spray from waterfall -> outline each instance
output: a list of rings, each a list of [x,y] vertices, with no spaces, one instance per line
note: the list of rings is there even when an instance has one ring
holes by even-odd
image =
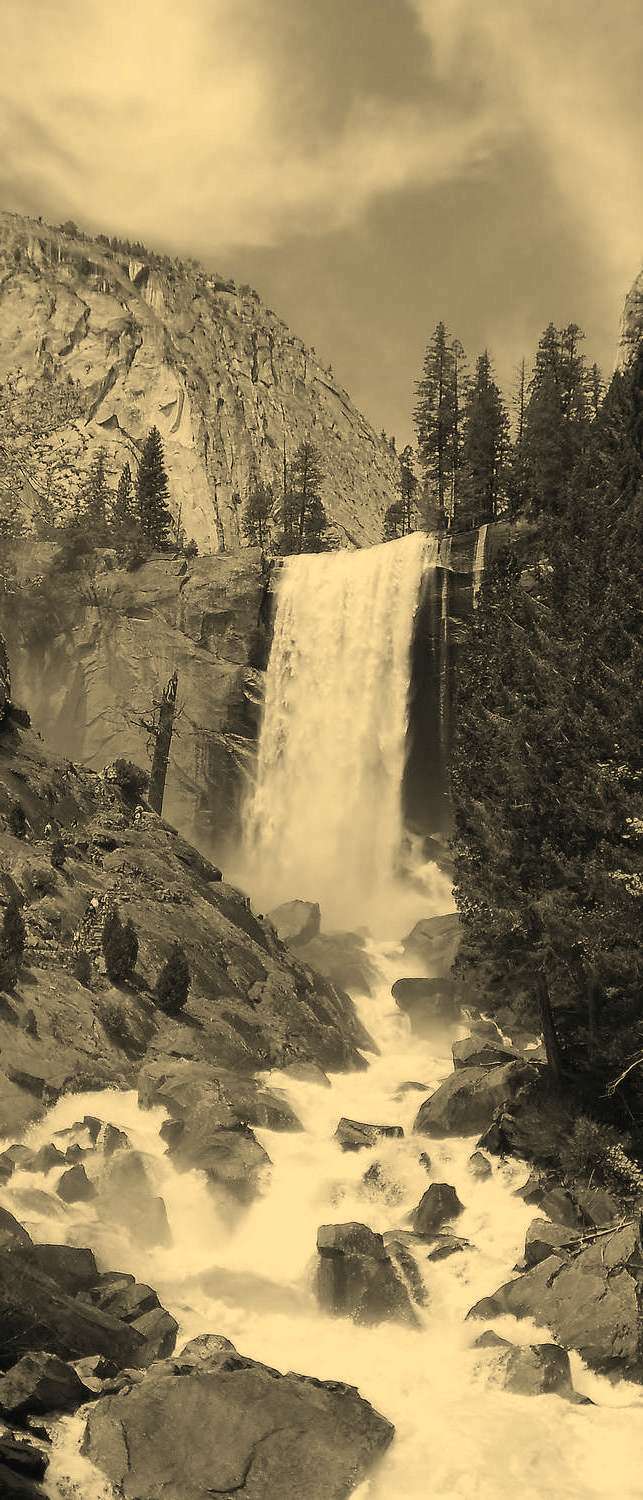
[[[403,840],[402,785],[405,757],[412,630],[423,574],[437,562],[437,543],[420,532],[400,540],[355,552],[297,556],[287,561],[281,574],[255,782],[245,807],[245,840],[248,880],[267,905],[297,897],[319,901],[326,924],[345,927],[382,918],[389,929]]]

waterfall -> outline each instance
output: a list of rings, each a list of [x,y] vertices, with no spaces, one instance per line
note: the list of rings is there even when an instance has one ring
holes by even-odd
[[[248,878],[267,904],[296,897],[320,901],[325,920],[343,926],[373,918],[376,905],[385,901],[397,869],[403,836],[401,793],[405,756],[412,629],[424,570],[437,563],[437,543],[420,532],[399,540],[359,551],[293,557],[284,564],[279,583],[274,636],[269,664],[255,784],[247,800],[244,817]]]
[[[485,523],[479,527],[477,535],[473,563],[472,594],[473,606],[475,610],[482,581],[484,570],[486,544],[488,525]]]

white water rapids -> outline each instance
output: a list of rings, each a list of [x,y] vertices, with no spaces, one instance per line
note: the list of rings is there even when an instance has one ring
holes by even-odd
[[[280,1369],[349,1382],[395,1425],[397,1436],[381,1464],[355,1494],[356,1500],[560,1500],[640,1500],[643,1402],[641,1388],[596,1378],[573,1358],[575,1386],[598,1404],[579,1408],[553,1395],[528,1398],[505,1393],[492,1379],[491,1358],[471,1346],[484,1325],[464,1321],[469,1306],[510,1277],[534,1212],[513,1191],[527,1176],[525,1165],[495,1163],[490,1180],[475,1180],[467,1166],[472,1140],[427,1140],[411,1132],[418,1105],[452,1068],[447,1035],[439,1048],[415,1037],[391,997],[391,982],[411,970],[394,943],[371,945],[382,979],[372,998],[356,996],[357,1007],[379,1050],[366,1071],[333,1076],[330,1089],[271,1073],[269,1083],[282,1089],[305,1127],[300,1134],[256,1130],[271,1159],[261,1197],[230,1224],[200,1172],[177,1172],[160,1136],[164,1110],[141,1111],[135,1093],[108,1092],[65,1097],[26,1136],[36,1147],[89,1112],[125,1130],[134,1149],[144,1152],[155,1190],[165,1199],[172,1236],[171,1246],[150,1252],[131,1239],[117,1216],[99,1218],[93,1202],[71,1206],[33,1196],[34,1188],[53,1193],[57,1172],[38,1178],[17,1169],[1,1198],[37,1239],[92,1246],[102,1269],[129,1271],[152,1286],[180,1323],[178,1344],[202,1331],[226,1334],[244,1353]],[[414,536],[360,553],[291,560],[283,570],[254,797],[248,809],[248,889],[268,905],[293,896],[319,900],[328,925],[352,926],[360,913],[388,932],[391,911],[399,919],[394,885],[402,838],[401,797],[411,628],[423,568],[435,561],[430,541]],[[428,1296],[419,1331],[389,1322],[371,1329],[319,1313],[314,1295],[316,1229],[323,1223],[359,1220],[380,1231],[404,1227],[430,1180],[453,1183],[466,1210],[453,1226],[473,1247],[436,1264],[415,1249]],[[50,1500],[111,1500],[111,1490],[79,1452],[83,1414],[59,1423],[47,1483]],[[343,1154],[333,1136],[341,1115],[368,1122],[402,1124],[405,1136],[356,1153]],[[451,903],[444,879],[427,884],[418,915],[432,915]],[[492,1325],[518,1343],[552,1337],[544,1330],[505,1318]],[[376,1159],[392,1189],[385,1196],[366,1189],[363,1174]],[[88,1175],[101,1174],[100,1157],[89,1155]],[[428,1148],[433,1165],[429,1174],[418,1158]]]
[[[88,1111],[122,1128],[146,1158],[156,1189],[166,1201],[173,1239],[172,1247],[149,1252],[132,1242],[117,1222],[98,1222],[92,1203],[62,1208],[57,1222],[26,1209],[20,1193],[27,1187],[52,1187],[54,1180],[16,1172],[3,1198],[37,1238],[93,1245],[102,1269],[130,1270],[157,1289],[162,1301],[180,1321],[179,1342],[204,1330],[225,1333],[240,1350],[275,1367],[353,1383],[396,1427],[396,1439],[378,1470],[355,1492],[359,1500],[530,1500],[639,1500],[643,1399],[639,1388],[594,1377],[574,1359],[575,1386],[600,1404],[592,1407],[574,1407],[556,1396],[518,1397],[496,1388],[485,1371],[485,1356],[471,1347],[484,1324],[464,1322],[468,1306],[506,1280],[523,1246],[525,1229],[534,1211],[512,1192],[526,1177],[525,1165],[495,1165],[491,1181],[475,1181],[466,1167],[474,1140],[427,1140],[410,1132],[423,1091],[400,1091],[400,1084],[414,1080],[432,1089],[450,1068],[450,1057],[413,1037],[389,994],[400,965],[384,958],[381,989],[358,1007],[382,1051],[366,1072],[333,1076],[331,1090],[269,1074],[270,1084],[282,1087],[306,1128],[302,1133],[257,1132],[273,1162],[263,1197],[241,1215],[235,1228],[219,1215],[204,1177],[199,1172],[177,1173],[159,1136],[163,1110],[141,1111],[133,1092],[67,1096],[29,1133],[29,1144],[40,1144]],[[455,1227],[475,1248],[435,1264],[418,1255],[429,1298],[419,1332],[391,1323],[368,1329],[319,1313],[312,1292],[318,1224],[359,1219],[378,1231],[402,1226],[431,1179],[453,1183],[466,1209]],[[83,1420],[74,1417],[61,1423],[48,1482],[50,1500],[105,1500],[112,1492],[77,1451]],[[342,1113],[359,1119],[403,1124],[406,1136],[354,1154],[343,1154],[332,1136]],[[375,1159],[401,1194],[388,1202],[366,1191],[361,1178]],[[529,1342],[537,1331],[528,1323],[495,1318],[493,1326],[517,1342]],[[429,1177],[419,1161],[420,1150],[428,1148],[433,1164]]]

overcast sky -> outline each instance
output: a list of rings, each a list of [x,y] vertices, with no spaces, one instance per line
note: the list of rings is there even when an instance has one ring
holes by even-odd
[[[608,367],[613,358],[623,297],[640,265],[643,143],[640,136],[643,26],[637,0],[182,0],[3,0],[0,200],[8,208],[143,240],[150,245],[190,255],[251,285],[329,362],[373,423],[405,439],[424,343],[441,317],[472,355],[488,345],[505,384],[548,320],[579,322],[588,332],[588,353]]]

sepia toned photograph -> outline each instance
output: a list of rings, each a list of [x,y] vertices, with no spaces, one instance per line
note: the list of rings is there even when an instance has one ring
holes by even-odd
[[[0,57],[0,1500],[641,1500],[643,1489],[643,633],[643,10],[631,0],[2,0]]]

